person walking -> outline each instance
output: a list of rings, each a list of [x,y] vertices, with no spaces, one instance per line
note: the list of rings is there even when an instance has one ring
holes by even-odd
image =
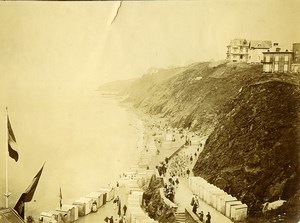
[[[204,216],[204,214],[202,210],[199,214],[199,218],[201,222],[203,222]]]
[[[119,198],[118,205],[118,215],[120,218],[121,214],[122,205],[121,207],[121,201]]]
[[[186,172],[187,174],[187,178],[189,178],[190,170],[188,168]]]
[[[198,206],[196,201],[194,201],[192,210],[193,212],[193,213],[197,214],[197,210]]]
[[[127,207],[124,203],[123,209],[124,217],[125,217],[127,209]]]
[[[211,223],[211,216],[209,211],[208,214],[206,216],[206,223]]]

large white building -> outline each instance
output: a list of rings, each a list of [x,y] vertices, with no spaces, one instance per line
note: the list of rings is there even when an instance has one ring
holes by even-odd
[[[247,62],[248,58],[249,41],[248,41],[245,39],[233,39],[235,40],[231,40],[230,44],[227,47],[227,57],[226,59],[233,62]]]
[[[248,56],[248,63],[261,63],[263,60],[263,52],[265,52],[272,47],[272,42],[270,41],[263,41],[251,40],[249,45]]]
[[[226,58],[228,61],[237,62],[259,63],[261,63],[263,59],[263,52],[265,52],[272,47],[272,42],[270,41],[253,40],[239,39],[235,39],[230,41],[230,43],[227,47],[227,51]]]

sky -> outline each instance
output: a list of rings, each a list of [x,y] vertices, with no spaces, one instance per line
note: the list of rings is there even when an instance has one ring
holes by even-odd
[[[226,46],[232,38],[243,38],[259,40],[269,40],[291,46],[293,42],[300,42],[300,17],[297,10],[300,6],[300,1],[294,0],[268,0],[264,1],[256,0],[202,0],[198,1],[151,1],[145,2],[135,1],[123,2],[116,20],[111,24],[120,2],[4,2],[0,2],[0,80],[3,85],[2,89],[10,88],[23,88],[54,89],[59,90],[63,88],[78,89],[96,88],[103,83],[120,79],[128,79],[141,76],[151,68],[164,68],[172,66],[183,66],[194,62],[224,59],[226,54]]]

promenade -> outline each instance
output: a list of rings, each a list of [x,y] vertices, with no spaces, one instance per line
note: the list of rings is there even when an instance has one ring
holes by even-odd
[[[79,218],[76,222],[81,223],[99,223],[106,222],[103,220],[107,217],[109,217],[113,216],[115,220],[116,218],[119,219],[118,216],[118,212],[117,208],[114,208],[114,204],[113,201],[108,201],[104,206],[100,207],[96,213],[91,213],[83,217]],[[120,197],[121,201],[122,208],[125,203],[127,206],[127,202],[128,194],[125,187],[120,187],[120,188],[116,190],[115,195]],[[123,208],[122,210],[122,215],[123,213]]]
[[[168,163],[172,162],[172,159],[177,156],[178,153],[183,154],[187,157],[193,157],[193,162],[188,159],[187,168],[191,171],[189,176],[193,176],[192,170],[204,146],[198,149],[198,145],[194,143],[187,146],[182,146],[185,142],[186,138],[181,136],[183,135],[175,132],[173,135],[176,141],[168,141],[164,140],[166,132],[160,129],[146,128],[143,137],[143,144],[139,152],[143,152],[154,145],[160,152],[154,156],[149,164],[149,169],[155,169],[157,165],[167,157],[171,157]],[[175,198],[174,202],[178,207],[177,212],[181,213],[185,212],[185,209],[192,209],[191,205],[190,205],[193,194],[189,187],[188,176],[178,176],[179,184],[175,191]],[[99,209],[97,213],[91,213],[88,215],[78,219],[77,222],[82,223],[93,223],[104,222],[104,218],[113,216],[114,220],[119,219],[117,213],[117,209],[114,209],[114,203],[111,201]],[[232,221],[212,207],[200,199],[199,200],[199,206],[196,213],[203,211],[204,215],[204,220],[207,213],[210,212],[211,216],[211,223],[232,223]],[[122,208],[125,203],[127,206],[128,191],[125,187],[121,187],[115,192],[115,196],[117,195],[121,198]],[[190,133],[185,133],[186,137],[198,141],[205,142],[205,138],[200,138],[199,136],[195,136]],[[170,178],[169,172],[167,170],[166,178]]]

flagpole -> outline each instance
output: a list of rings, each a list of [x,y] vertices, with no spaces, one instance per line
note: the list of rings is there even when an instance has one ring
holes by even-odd
[[[6,190],[5,194],[6,202],[6,206],[4,207],[8,208],[9,200],[8,182],[8,134],[7,127],[6,128]],[[8,110],[6,106],[6,113],[7,111],[6,118],[6,126],[7,126],[8,120]]]

